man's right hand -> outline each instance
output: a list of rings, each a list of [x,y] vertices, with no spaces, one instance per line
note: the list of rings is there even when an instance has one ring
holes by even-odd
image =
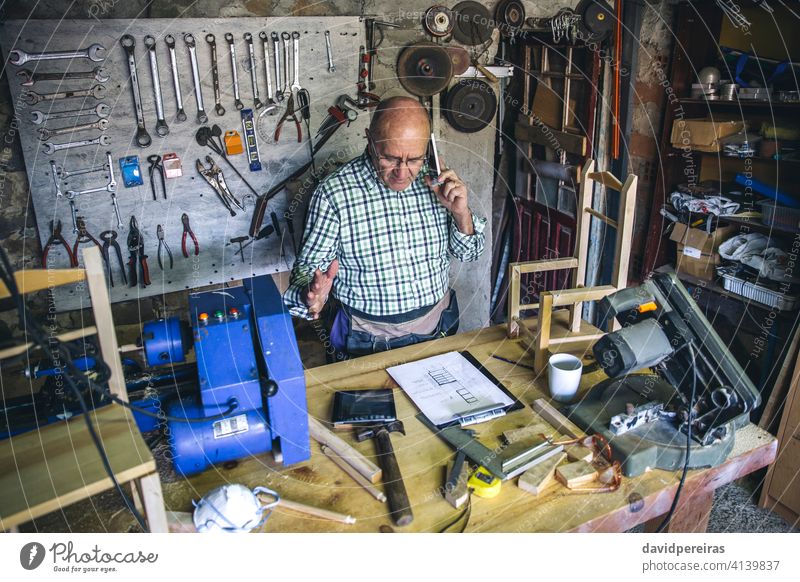
[[[316,269],[313,280],[310,285],[305,297],[305,302],[308,308],[309,314],[314,320],[318,319],[330,293],[333,281],[338,271],[339,264],[338,259],[334,259],[329,266],[328,270],[324,273],[318,268]]]

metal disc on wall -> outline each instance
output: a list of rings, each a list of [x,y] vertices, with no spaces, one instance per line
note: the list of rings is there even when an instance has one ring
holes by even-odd
[[[610,6],[603,0],[582,0],[575,9],[575,13],[581,16],[581,20],[579,24],[582,39],[586,42],[601,42],[610,36],[613,31],[616,18]]]
[[[494,28],[494,21],[486,7],[479,3],[471,0],[467,0],[459,3],[454,6],[452,10],[454,16],[455,24],[453,32],[453,37],[460,43],[472,46],[482,44],[488,41],[491,37],[492,32]]]
[[[438,45],[428,42],[420,42],[409,46],[402,51],[398,59],[397,68],[398,79],[405,90],[414,95],[422,97],[432,96],[444,90],[448,86],[453,75],[453,66],[448,51]]]
[[[423,18],[423,26],[430,35],[436,37],[443,37],[452,33],[455,24],[453,14],[450,9],[440,5],[434,5],[427,10]]]
[[[469,54],[463,47],[453,46],[448,46],[446,48],[453,66],[453,74],[457,76],[462,74],[469,68],[471,61]]]
[[[477,79],[463,79],[447,91],[444,107],[444,115],[451,126],[458,131],[465,133],[474,133],[486,127],[494,118],[497,106],[497,99],[494,91],[488,83]]]
[[[495,10],[495,17],[501,34],[505,37],[514,36],[524,24],[525,20],[525,9],[523,4],[518,0],[504,0],[500,2]]]

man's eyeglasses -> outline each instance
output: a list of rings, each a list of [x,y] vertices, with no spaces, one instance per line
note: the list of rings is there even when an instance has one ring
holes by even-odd
[[[423,156],[415,158],[409,158],[405,160],[394,156],[383,156],[379,154],[377,149],[371,136],[367,132],[368,142],[373,153],[379,165],[382,170],[398,169],[405,165],[409,172],[418,172],[423,166],[427,164],[428,156]]]

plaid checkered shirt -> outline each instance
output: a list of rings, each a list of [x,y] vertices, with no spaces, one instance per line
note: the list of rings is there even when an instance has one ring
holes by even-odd
[[[485,248],[485,219],[472,214],[475,234],[465,235],[459,231],[450,212],[442,206],[423,180],[427,168],[422,169],[413,183],[400,193],[383,185],[366,151],[329,176],[317,187],[310,201],[302,246],[293,268],[284,301],[292,315],[310,318],[303,298],[317,268],[325,272],[336,257],[339,262],[338,273],[333,283],[333,293],[340,302],[363,313],[380,317],[404,313],[438,303],[449,288],[449,254],[461,261],[476,261]]]

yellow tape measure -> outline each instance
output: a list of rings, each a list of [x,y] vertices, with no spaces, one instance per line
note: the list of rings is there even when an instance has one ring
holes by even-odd
[[[467,483],[468,487],[479,497],[486,498],[492,498],[497,496],[500,491],[502,482],[485,468],[481,466],[471,475]]]

